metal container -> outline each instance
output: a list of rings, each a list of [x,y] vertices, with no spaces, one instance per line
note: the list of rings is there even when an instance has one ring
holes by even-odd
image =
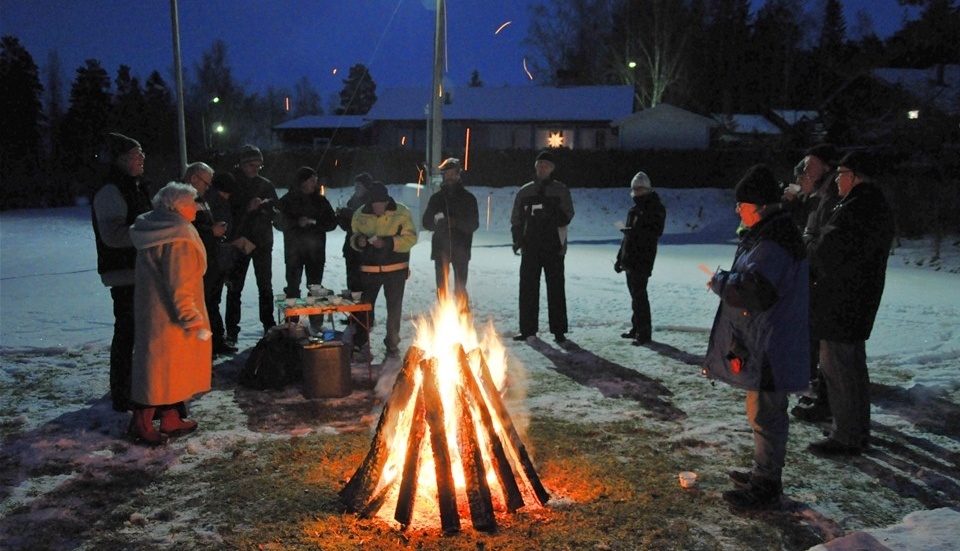
[[[319,342],[309,342],[301,347],[300,354],[303,370],[303,391],[307,399],[317,398],[344,397],[352,392],[351,379],[351,370],[348,346],[339,341]]]

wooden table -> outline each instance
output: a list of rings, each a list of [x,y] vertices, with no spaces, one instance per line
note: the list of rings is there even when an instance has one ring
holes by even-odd
[[[283,324],[286,319],[306,315],[331,315],[341,313],[345,314],[367,332],[367,341],[362,348],[363,360],[368,366],[368,370],[371,369],[372,356],[369,335],[370,329],[369,316],[356,315],[360,312],[372,312],[372,304],[363,301],[355,302],[350,299],[343,299],[340,304],[333,304],[328,297],[317,297],[315,304],[307,304],[305,298],[297,298],[294,305],[288,305],[285,300],[277,300],[275,303],[278,315],[278,323]],[[352,348],[349,352],[352,358]]]

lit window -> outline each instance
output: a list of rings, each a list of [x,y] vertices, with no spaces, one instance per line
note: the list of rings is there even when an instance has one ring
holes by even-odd
[[[918,119],[920,115],[920,111],[918,110],[911,110],[907,112],[907,117],[912,120]]]

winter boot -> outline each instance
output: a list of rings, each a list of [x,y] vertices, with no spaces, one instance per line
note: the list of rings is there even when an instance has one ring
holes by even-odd
[[[160,430],[172,437],[180,436],[189,434],[196,430],[198,426],[197,421],[182,419],[176,405],[164,407],[161,413]]]
[[[156,408],[149,407],[138,409],[134,409],[130,424],[127,431],[128,437],[136,443],[141,443],[150,446],[159,446],[167,444],[169,437],[165,434],[156,430],[153,424],[153,419]]]
[[[734,490],[723,492],[722,497],[732,508],[740,510],[774,510],[780,508],[780,498],[782,494],[782,486],[781,481],[752,475],[748,484]]]

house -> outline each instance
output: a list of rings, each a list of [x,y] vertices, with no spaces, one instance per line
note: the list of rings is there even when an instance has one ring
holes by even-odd
[[[759,143],[777,140],[781,137],[782,131],[778,126],[761,114],[734,114],[730,115],[714,114],[713,118],[722,126],[722,134],[719,139],[726,142]]]
[[[337,115],[321,116],[311,115],[297,118],[274,126],[273,130],[284,147],[308,147],[314,149],[325,147],[329,145],[348,146],[363,145],[364,131],[370,126],[370,122],[362,116],[352,115]]]
[[[468,142],[472,149],[539,149],[547,147],[563,147],[574,149],[602,150],[618,147],[616,137],[609,123],[632,113],[633,91],[631,86],[530,87],[466,87],[445,91],[442,110],[444,150],[463,149]],[[335,139],[332,128],[355,131],[358,143],[388,148],[425,149],[427,141],[427,121],[431,99],[429,88],[395,88],[378,91],[378,100],[366,115],[345,121],[346,117],[302,117],[274,127],[285,143],[313,144],[315,140]]]
[[[621,149],[707,149],[711,141],[711,131],[720,125],[714,120],[668,104],[662,103],[648,109],[645,109],[613,121],[611,125],[616,128],[619,138],[618,144]]]

